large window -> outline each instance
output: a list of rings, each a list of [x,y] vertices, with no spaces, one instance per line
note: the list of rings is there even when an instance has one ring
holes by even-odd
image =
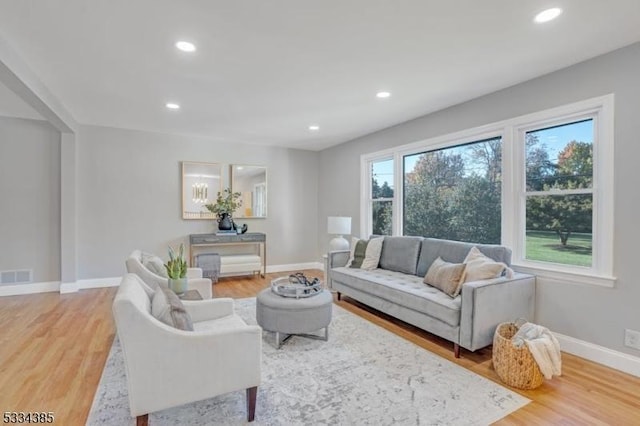
[[[606,286],[613,286],[613,207],[614,203],[613,154],[613,94],[479,127],[362,156],[361,234],[414,235],[471,242],[502,244],[512,249],[512,264],[515,269],[554,279]]]
[[[551,127],[538,129],[525,132],[526,156],[526,235],[525,258],[529,260],[588,267],[592,266],[593,191],[593,118]]]
[[[501,213],[502,145],[501,137],[488,140],[478,141],[456,146],[404,156],[403,234],[482,243],[501,243]]]

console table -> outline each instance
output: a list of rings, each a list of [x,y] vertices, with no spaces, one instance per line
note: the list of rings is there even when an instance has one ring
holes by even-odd
[[[265,278],[266,270],[266,234],[262,233],[246,233],[237,235],[233,234],[229,235],[205,234],[190,234],[190,256],[191,266],[195,263],[196,254],[217,252],[223,257],[225,248],[237,246],[241,248],[248,247],[260,257],[261,265],[261,276]]]

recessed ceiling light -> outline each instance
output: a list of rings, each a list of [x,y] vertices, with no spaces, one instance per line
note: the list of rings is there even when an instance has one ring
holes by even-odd
[[[534,21],[537,23],[543,23],[548,22],[556,18],[562,14],[562,9],[560,8],[551,8],[543,11],[539,13],[535,16]]]
[[[381,98],[389,98],[391,95],[391,93],[386,91],[381,91],[377,93],[376,92],[376,97]]]
[[[170,103],[166,103],[165,107],[171,110],[176,110],[180,109],[180,105],[176,103],[168,102]]]
[[[321,128],[317,125],[311,125],[307,128],[311,131],[317,131]]]
[[[197,49],[193,43],[185,41],[179,41],[174,45],[180,50],[186,52],[193,52]]]

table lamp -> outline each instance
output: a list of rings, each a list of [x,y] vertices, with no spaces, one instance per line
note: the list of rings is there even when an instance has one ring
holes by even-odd
[[[351,231],[351,217],[328,217],[328,233],[334,235],[339,235],[332,239],[329,244],[330,251],[347,250],[349,249],[349,242],[342,235],[350,235]]]

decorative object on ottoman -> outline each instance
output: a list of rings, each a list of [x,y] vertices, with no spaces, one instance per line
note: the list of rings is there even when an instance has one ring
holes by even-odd
[[[181,295],[188,289],[187,268],[186,260],[184,258],[184,244],[180,244],[178,253],[177,255],[171,246],[168,247],[169,260],[165,265],[168,277],[169,288],[174,291],[177,295]]]
[[[307,278],[303,273],[298,272],[287,277],[281,277],[276,279],[271,282],[271,287],[272,291],[280,296],[298,298],[303,297],[310,297],[318,294],[322,289],[322,283],[317,277],[310,281]]]
[[[278,348],[293,335],[328,341],[328,327],[331,321],[333,300],[331,293],[326,290],[322,290],[313,297],[294,298],[290,297],[281,297],[269,288],[265,288],[259,293],[256,299],[256,321],[264,330],[276,333],[276,347]],[[325,328],[324,336],[306,334]],[[288,335],[282,340],[281,334]]]
[[[230,188],[225,188],[223,193],[219,192],[215,203],[207,204],[205,206],[208,210],[216,215],[218,223],[218,229],[221,230],[226,231],[234,229],[232,215],[242,204],[242,200],[240,198],[242,194],[239,192],[232,192]]]
[[[527,346],[517,347],[513,344],[512,338],[517,333],[519,326],[515,323],[509,322],[499,324],[494,334],[492,359],[494,368],[497,374],[504,383],[510,386],[520,389],[534,389],[538,387],[542,384],[544,378],[537,364]]]

